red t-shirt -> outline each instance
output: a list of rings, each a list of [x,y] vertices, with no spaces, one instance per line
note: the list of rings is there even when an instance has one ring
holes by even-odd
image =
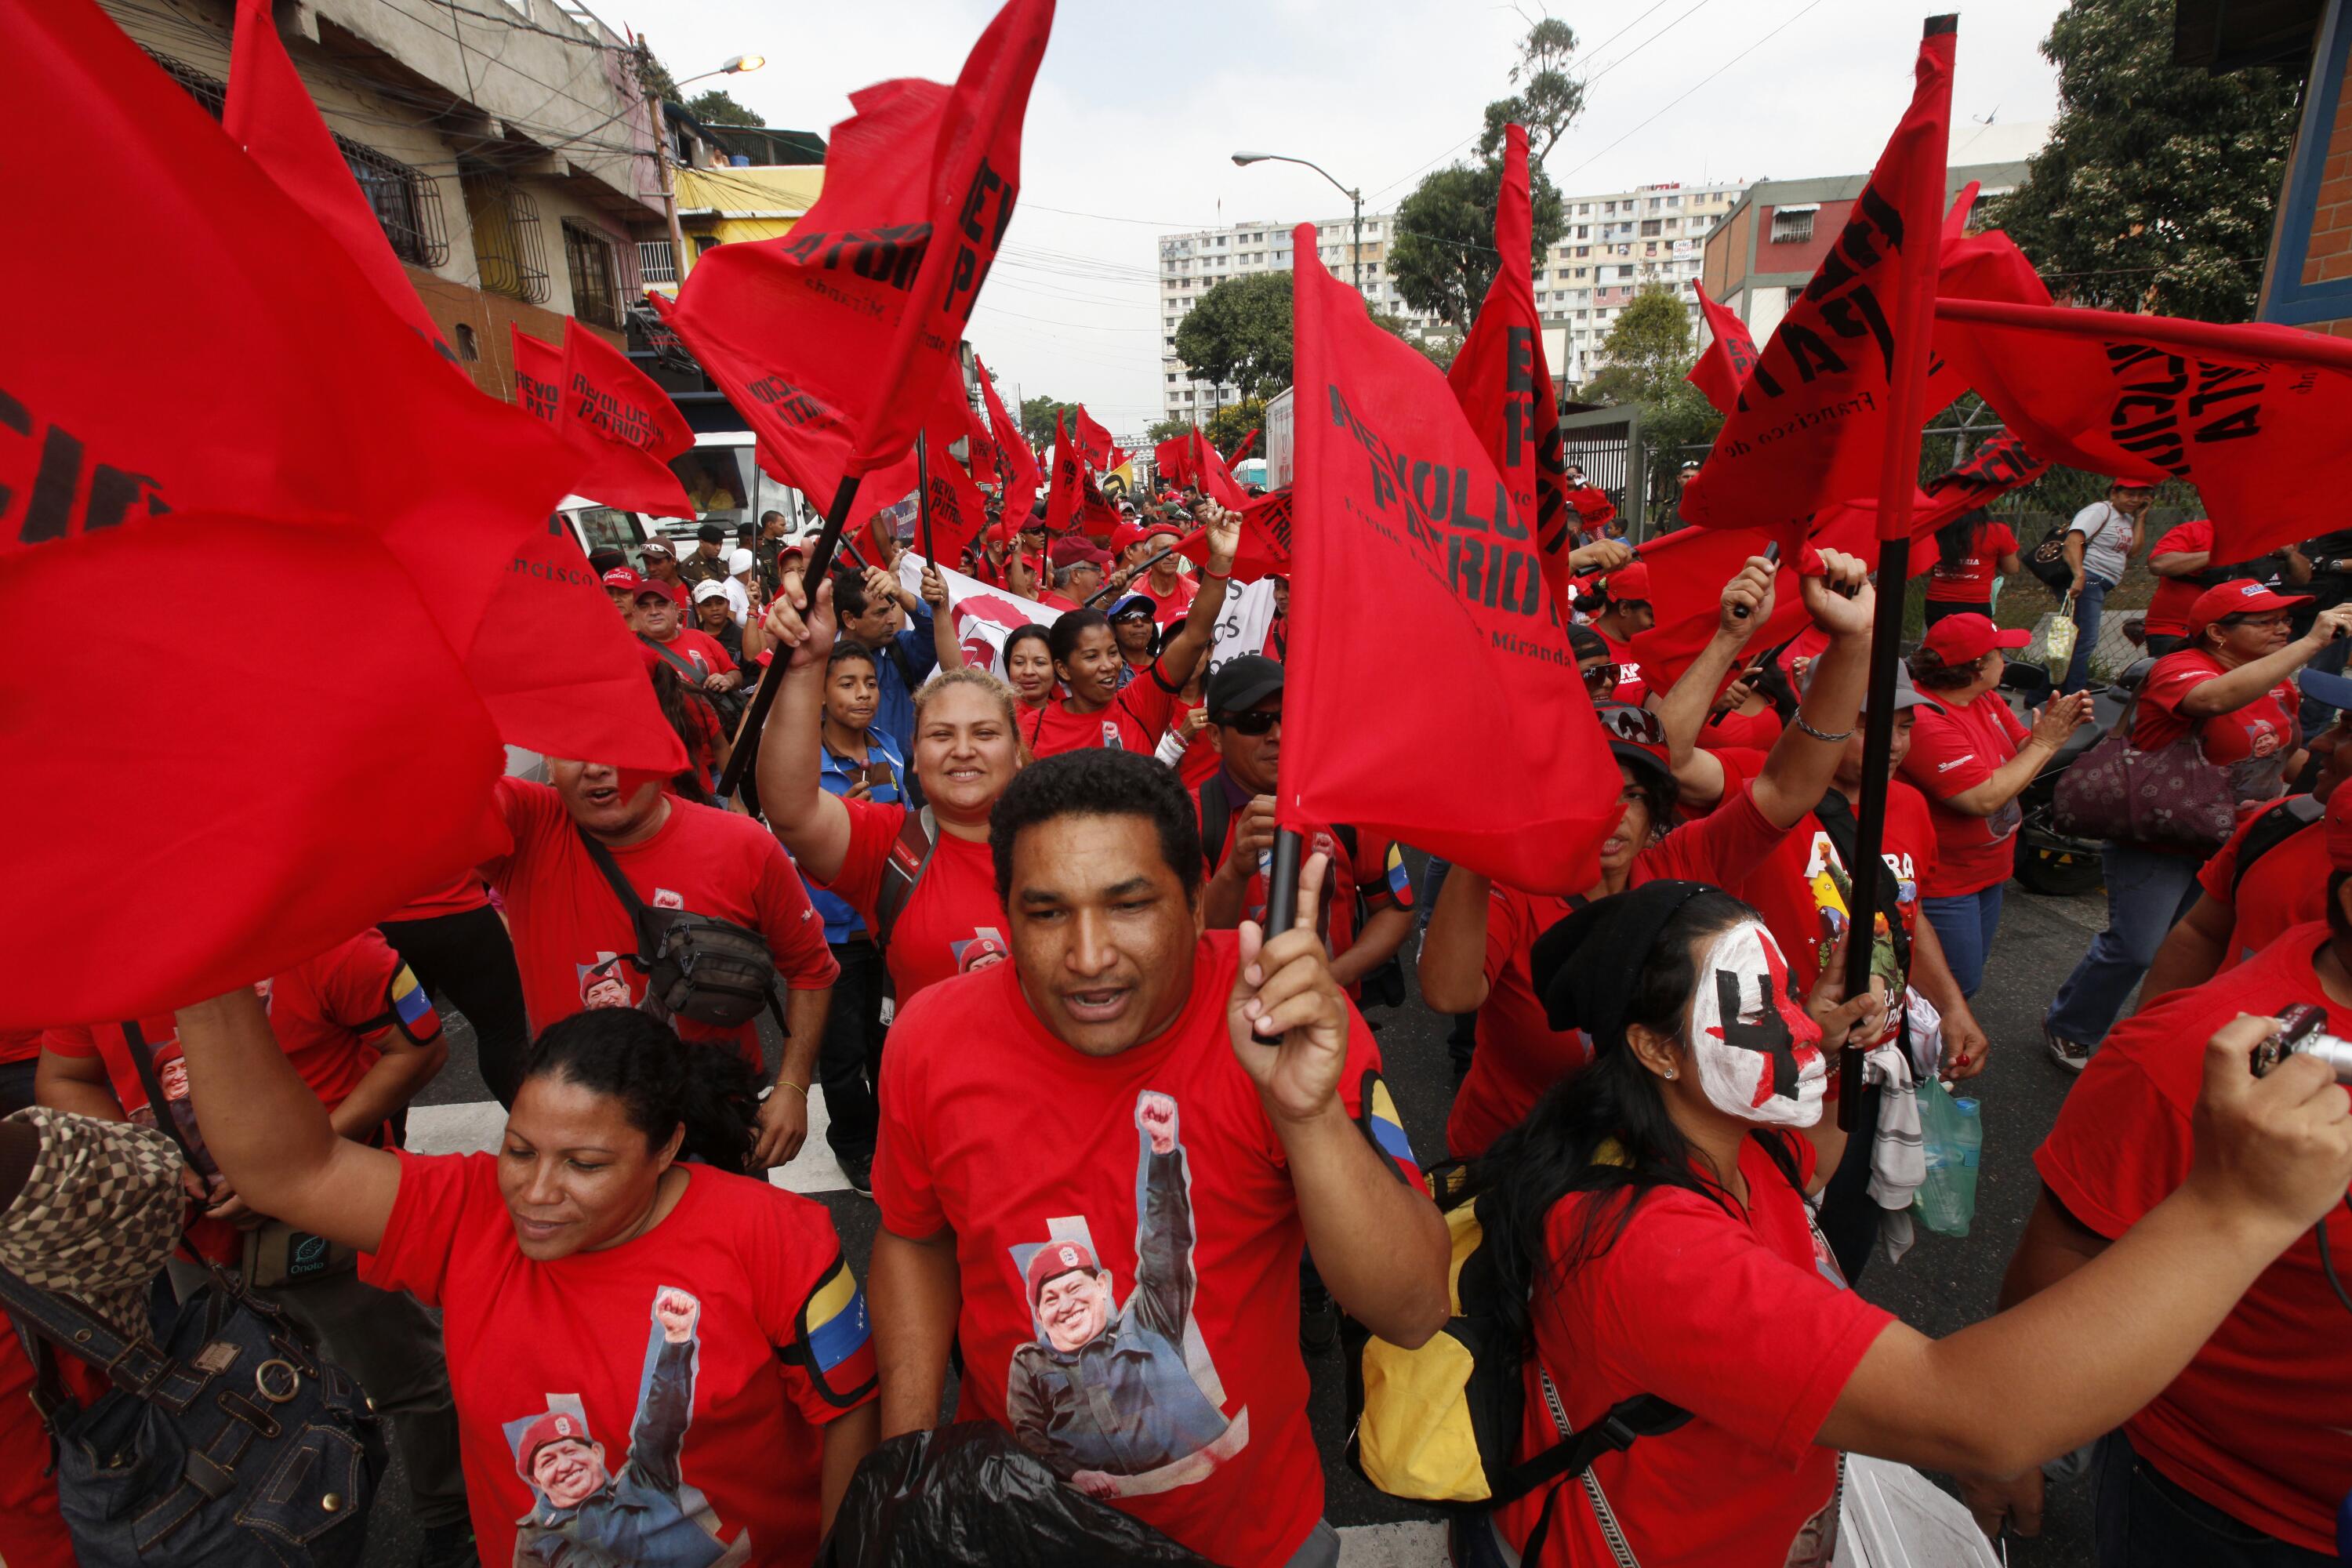
[[[665,652],[683,657],[699,668],[704,676],[732,671],[737,668],[721,644],[706,633],[692,627],[680,627],[669,641],[658,645]]]
[[[1591,1045],[1581,1030],[1555,1031],[1549,1026],[1542,1001],[1534,992],[1529,967],[1535,939],[1578,906],[1570,900],[1494,884],[1487,912],[1485,974],[1489,993],[1477,1016],[1477,1040],[1470,1068],[1455,1096],[1447,1126],[1447,1154],[1457,1159],[1483,1153],[1495,1138],[1518,1122],[1552,1085],[1582,1070],[1591,1061]],[[1755,807],[1750,788],[1740,787],[1713,813],[1680,826],[1638,854],[1630,871],[1629,888],[1659,879],[1696,880],[1731,888],[1765,861],[1784,837]]]
[[[2284,791],[2284,768],[2297,746],[2300,696],[2292,680],[2284,681],[2237,709],[2199,721],[2181,715],[2177,706],[2190,690],[2226,671],[2220,662],[2202,648],[2184,647],[2156,661],[2141,687],[2130,742],[2137,750],[2156,750],[2169,745],[2195,729],[2203,759],[2231,770],[2232,786],[2241,804],[2273,798]]]
[[[1937,862],[1923,890],[1928,897],[1959,897],[2008,879],[2014,860],[2014,837],[2021,823],[2021,809],[2014,798],[1988,816],[1978,816],[1942,803],[1991,779],[1996,770],[2012,759],[2030,732],[1997,694],[1986,691],[1964,706],[1939,699],[1944,712],[1916,708],[1913,736],[1900,772],[1927,796],[1937,843]]]
[[[2137,1454],[2173,1482],[2246,1524],[2323,1556],[2335,1552],[2336,1510],[2352,1471],[2352,1436],[2342,1413],[2352,1406],[2352,1344],[2343,1331],[2346,1315],[2325,1280],[2313,1234],[2307,1230],[2259,1277],[2178,1379],[2125,1426]],[[2050,1192],[2086,1227],[2113,1240],[2180,1185],[2190,1166],[2193,1108],[2201,1089],[2207,1040],[2240,1012],[2271,1016],[2295,1003],[2330,1006],[2313,962],[2330,936],[2324,921],[2292,928],[2248,961],[2197,988],[2171,994],[2114,1028],[2070,1093],[2034,1162]],[[2352,1279],[2352,1226],[2337,1223],[2327,1237],[2338,1275]]]
[[[43,1030],[36,1029],[0,1029],[0,1064],[11,1064],[37,1058],[42,1047]]]
[[[499,892],[508,911],[529,1020],[534,1036],[556,1021],[592,1006],[639,1006],[646,996],[646,976],[631,960],[636,943],[631,917],[585,847],[560,795],[550,786],[510,778],[498,780],[496,799],[512,838],[509,849],[481,868]],[[667,820],[654,837],[610,854],[645,904],[726,919],[762,934],[790,989],[830,987],[838,971],[803,883],[775,838],[751,818],[670,797]],[[731,1030],[679,1017],[672,1023],[684,1039],[731,1043],[756,1067],[761,1060],[755,1018]]]
[[[1529,1362],[1521,1452],[1529,1455],[1559,1440],[1536,1373],[1549,1369],[1571,1426],[1581,1431],[1620,1399],[1652,1393],[1695,1413],[1688,1425],[1600,1457],[1592,1467],[1639,1562],[1725,1568],[1780,1568],[1789,1562],[1827,1562],[1832,1542],[1821,1542],[1818,1558],[1791,1549],[1837,1492],[1838,1456],[1814,1438],[1864,1355],[1894,1317],[1849,1290],[1830,1250],[1811,1226],[1803,1199],[1755,1137],[1743,1140],[1738,1165],[1749,1190],[1747,1211],[1675,1187],[1653,1190],[1609,1248],[1534,1299],[1535,1358]],[[1570,1480],[1560,1495],[1545,1561],[1602,1564],[1612,1560],[1580,1485]],[[1576,1247],[1588,1194],[1571,1194],[1551,1208],[1546,1239],[1556,1257]],[[1523,1543],[1543,1504],[1542,1489],[1497,1515],[1506,1536]],[[1767,1131],[1788,1139],[1808,1180],[1815,1152],[1804,1137]]]
[[[1712,716],[1701,726],[1697,744],[1708,750],[1734,747],[1769,752],[1782,732],[1783,723],[1778,712],[1768,704],[1756,714],[1730,713]]]
[[[2216,973],[2234,968],[2268,945],[2289,927],[2327,919],[2326,888],[2335,868],[2326,843],[2323,822],[2314,822],[2270,846],[2238,879],[2240,859],[2248,834],[2265,813],[2255,813],[2242,822],[2231,838],[2198,872],[2202,899],[2232,914],[2234,925]],[[2273,804],[2270,810],[2285,809],[2283,804]]]
[[[1847,919],[1846,868],[1816,816],[1808,813],[1754,872],[1729,890],[1757,910],[1782,948],[1800,995],[1809,993]],[[1906,931],[1916,942],[1920,885],[1934,876],[1937,861],[1937,840],[1926,800],[1917,790],[1898,779],[1890,783],[1881,854],[1895,879],[1895,905]],[[1727,787],[1736,787],[1744,771],[1759,761],[1745,753],[1718,753],[1727,769]]]
[[[1391,908],[1413,909],[1413,886],[1400,847],[1389,837],[1361,830],[1353,830],[1354,850],[1350,855],[1345,839],[1327,827],[1307,834],[1301,858],[1321,852],[1332,858],[1321,912],[1326,947],[1335,960],[1354,945],[1357,892],[1363,892],[1367,916]],[[1265,877],[1268,856],[1262,854],[1243,894],[1241,918],[1264,922],[1268,894]],[[1231,805],[1223,842],[1208,844],[1207,817],[1202,818],[1204,856],[1210,875],[1223,863],[1236,822],[1248,805],[1247,798]],[[1213,791],[1225,788],[1221,777],[1206,786]],[[1192,795],[1198,812],[1201,792],[1196,788]]]
[[[1948,567],[1938,554],[1931,569],[1926,597],[1932,602],[1981,604],[1990,601],[1992,583],[1999,574],[2000,560],[2017,550],[2019,542],[2006,523],[1990,522],[1979,525],[1967,553],[1957,565]]]
[[[1164,595],[1152,582],[1150,574],[1129,586],[1129,592],[1139,593],[1154,599],[1155,605],[1155,623],[1163,631],[1185,619],[1197,595],[1199,584],[1193,577],[1179,573],[1175,587]]]
[[[813,1561],[819,1540],[822,1426],[873,1397],[876,1374],[864,1300],[823,1206],[761,1182],[685,1163],[688,1184],[671,1212],[650,1230],[620,1245],[537,1263],[521,1255],[498,1184],[498,1155],[403,1156],[397,1197],[379,1250],[362,1258],[362,1279],[438,1307],[473,1522],[484,1563],[562,1562],[569,1551],[602,1561],[708,1563],[741,1542],[749,1564],[802,1565]],[[565,1487],[587,1466],[601,1466],[604,1483],[562,1511],[520,1472],[520,1443],[570,1436],[579,1444],[570,1471],[547,1459],[546,1484]],[[673,1344],[655,1309],[683,1295],[690,1305],[685,1338]]]
[[[1107,746],[1152,757],[1176,710],[1177,696],[1161,681],[1156,662],[1141,669],[1101,709],[1082,715],[1068,710],[1066,695],[1057,693],[1045,705],[1021,718],[1021,727],[1034,756],[1042,758],[1076,750]]]
[[[7,1413],[0,1422],[0,1560],[13,1568],[78,1568],[78,1559],[59,1511],[55,1477],[47,1473],[55,1458],[51,1443],[28,1402],[36,1388],[33,1367],[12,1329],[0,1335],[0,1409]],[[86,1364],[61,1353],[55,1360],[72,1381],[74,1370]],[[106,1389],[102,1380],[86,1394],[94,1402]]]
[[[1643,706],[1648,690],[1638,658],[1631,644],[1620,642],[1602,632],[1597,625],[1592,628],[1601,637],[1619,672],[1619,678],[1611,700],[1638,707]]]
[[[469,910],[485,906],[488,901],[487,889],[479,874],[468,869],[443,885],[414,899],[394,914],[384,917],[388,921],[399,921],[425,920]]]
[[[1205,724],[1187,742],[1175,768],[1179,778],[1188,790],[1195,790],[1222,767],[1223,759]],[[1185,702],[1181,698],[1172,705],[1171,729],[1175,728],[1200,705]]]
[[[961,973],[1000,963],[1009,956],[1009,924],[996,891],[992,857],[988,843],[963,840],[943,831],[937,833],[931,856],[894,924],[884,956],[898,1007],[925,987]],[[842,798],[850,818],[851,837],[841,867],[826,889],[854,907],[869,932],[879,928],[877,903],[887,866],[905,824],[906,805]]]
[[[2144,630],[2150,635],[2186,636],[2188,612],[2204,590],[2204,585],[2190,579],[2157,576],[2153,596],[2144,616]],[[2216,542],[2212,522],[2202,518],[2183,521],[2167,531],[2150,549],[2150,558],[2179,553],[2210,552]]]
[[[951,1228],[961,1281],[958,1338],[965,1357],[957,1418],[1002,1422],[1065,1479],[1087,1471],[1108,1478],[1115,1504],[1210,1559],[1234,1568],[1280,1568],[1322,1518],[1323,1478],[1307,1418],[1308,1383],[1297,1347],[1297,1270],[1304,1236],[1282,1146],[1230,1044],[1224,1010],[1239,957],[1234,933],[1212,931],[1195,944],[1191,997],[1175,1022],[1155,1038],[1109,1057],[1087,1057],[1051,1034],[1027,1005],[1013,964],[930,988],[899,1010],[884,1062],[875,1195],[889,1231],[918,1239]],[[1368,1029],[1353,1014],[1340,1099],[1403,1177],[1420,1184]],[[1027,1279],[1051,1289],[1056,1255],[1078,1271],[1096,1262],[1112,1276],[1094,1332],[1087,1334],[1083,1300],[1051,1330],[1036,1317]],[[1170,1149],[1156,1153],[1143,1120],[1147,1095],[1172,1100]]]

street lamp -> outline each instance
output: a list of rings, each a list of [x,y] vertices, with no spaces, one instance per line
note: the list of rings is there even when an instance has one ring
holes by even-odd
[[[658,101],[648,93],[647,98],[652,113],[658,169],[673,251],[673,274],[676,283],[681,286],[691,266],[677,215],[674,183],[667,153],[667,118]],[[719,68],[672,82],[675,89],[716,76],[745,73],[760,69],[765,63],[763,55],[740,54],[730,58]],[[649,62],[653,58],[644,37],[639,34],[636,42],[642,59]]]
[[[1360,296],[1362,289],[1360,247],[1361,234],[1361,191],[1342,184],[1326,171],[1311,162],[1285,155],[1255,152],[1237,152],[1231,155],[1235,165],[1245,167],[1254,163],[1265,161],[1288,162],[1307,167],[1318,174],[1351,200],[1353,214],[1353,265],[1355,287]]]

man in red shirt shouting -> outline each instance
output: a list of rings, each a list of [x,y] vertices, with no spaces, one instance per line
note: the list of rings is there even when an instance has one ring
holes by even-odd
[[[1329,1291],[1376,1335],[1411,1347],[1445,1321],[1449,1246],[1382,1080],[1374,1040],[1334,980],[1316,927],[1328,863],[1309,858],[1290,931],[1204,931],[1201,902],[1205,869],[1192,804],[1171,772],[1145,755],[1095,748],[1045,759],[1020,773],[992,814],[991,850],[1013,960],[927,988],[899,1012],[884,1058],[872,1300],[887,1436],[935,1422],[952,1343],[965,1355],[958,1417],[1002,1422],[1059,1472],[1204,1556],[1234,1568],[1328,1568],[1339,1559],[1307,1416],[1307,1379],[1297,1348],[1297,1259],[1309,1242]]]

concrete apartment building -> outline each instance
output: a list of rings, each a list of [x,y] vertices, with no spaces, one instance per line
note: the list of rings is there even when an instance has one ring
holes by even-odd
[[[278,0],[275,15],[288,50],[430,312],[484,390],[512,397],[510,324],[553,342],[568,314],[623,346],[626,310],[641,295],[639,240],[668,245],[651,113],[637,87],[633,51],[625,41],[572,0],[494,0],[455,9],[389,0]],[[234,0],[100,0],[105,11],[199,102],[219,116],[228,66]],[[717,62],[679,61],[682,75]]]
[[[1564,198],[1563,237],[1536,262],[1532,284],[1545,323],[1554,381],[1571,384],[1590,377],[1609,323],[1640,287],[1659,280],[1682,290],[1695,322],[1699,311],[1689,284],[1697,276],[1702,241],[1709,226],[1737,202],[1743,186],[1728,183],[1690,186],[1672,184]],[[1292,268],[1292,227],[1286,224],[1255,220],[1226,227],[1159,236],[1164,416],[1199,421],[1239,397],[1238,388],[1197,379],[1173,352],[1176,328],[1207,289],[1229,279]],[[1362,290],[1370,308],[1402,318],[1411,328],[1428,333],[1445,327],[1437,316],[1406,305],[1386,264],[1395,233],[1394,213],[1365,216],[1361,242]],[[1316,224],[1319,258],[1337,279],[1352,280],[1357,255],[1351,218],[1344,216]]]

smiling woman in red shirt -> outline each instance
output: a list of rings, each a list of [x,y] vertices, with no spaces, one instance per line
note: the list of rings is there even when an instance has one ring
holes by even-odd
[[[2174,1196],[2150,1207],[2123,1239],[2037,1300],[1936,1342],[1849,1290],[1804,1201],[1838,1163],[1844,1137],[1826,1110],[1832,1046],[1876,1035],[1875,995],[1843,1005],[1833,964],[1801,1010],[1780,950],[1754,911],[1717,889],[1663,879],[1580,910],[1539,943],[1534,981],[1554,1026],[1582,1027],[1597,1045],[1594,1067],[1550,1093],[1473,1171],[1500,1303],[1526,1302],[1524,1461],[1639,1394],[1668,1401],[1693,1418],[1620,1449],[1455,1532],[1456,1563],[1488,1568],[1543,1552],[1544,1563],[1601,1566],[1618,1561],[1598,1519],[1603,1507],[1645,1568],[1819,1568],[1835,1552],[1841,1450],[1939,1470],[2021,1471],[2110,1429],[2170,1383],[2264,1268],[2341,1197],[2352,1173],[2352,1103],[2318,1062],[2296,1057],[2260,1079],[2246,1066],[2266,1020],[2224,1026],[2204,1050],[2195,1166]]]
[[[1477,1012],[1477,1045],[1447,1124],[1448,1153],[1475,1156],[1525,1115],[1547,1089],[1590,1066],[1592,1044],[1583,1033],[1547,1026],[1528,976],[1531,955],[1540,933],[1581,906],[1660,877],[1734,885],[1759,868],[1829,786],[1843,749],[1841,732],[1853,729],[1864,683],[1872,598],[1860,560],[1827,552],[1823,577],[1804,579],[1808,605],[1834,636],[1793,726],[1782,732],[1760,774],[1699,820],[1675,827],[1669,722],[1695,730],[1706,708],[1677,683],[1664,716],[1613,702],[1598,710],[1621,773],[1622,817],[1601,849],[1601,880],[1580,898],[1534,894],[1495,882],[1458,866],[1450,870],[1423,938],[1418,971],[1424,1001],[1440,1013]],[[1749,633],[1772,613],[1772,564],[1755,556],[1724,589],[1718,638],[1684,677],[1698,694],[1710,692]],[[1858,586],[1851,600],[1832,590],[1845,583]]]
[[[983,670],[970,667],[942,672],[915,693],[914,744],[907,761],[928,804],[919,810],[829,794],[821,788],[821,717],[826,668],[836,632],[830,582],[821,586],[812,607],[796,579],[784,583],[770,610],[767,631],[790,654],[774,708],[760,739],[760,790],[769,826],[805,875],[853,906],[881,949],[899,1007],[936,981],[1003,961],[1009,926],[995,889],[986,837],[994,805],[1023,763],[1011,689]]]
[[[636,1009],[590,1010],[557,1022],[536,1040],[498,1152],[425,1157],[336,1138],[325,1112],[276,1043],[257,999],[242,990],[177,1015],[198,1115],[209,1115],[209,1147],[232,1185],[256,1207],[363,1254],[362,1279],[440,1308],[471,1514],[483,1561],[739,1562],[779,1567],[809,1563],[858,1462],[875,1445],[874,1367],[863,1300],[823,1206],[750,1176],[754,1074],[730,1052],[686,1049],[669,1028]]]

